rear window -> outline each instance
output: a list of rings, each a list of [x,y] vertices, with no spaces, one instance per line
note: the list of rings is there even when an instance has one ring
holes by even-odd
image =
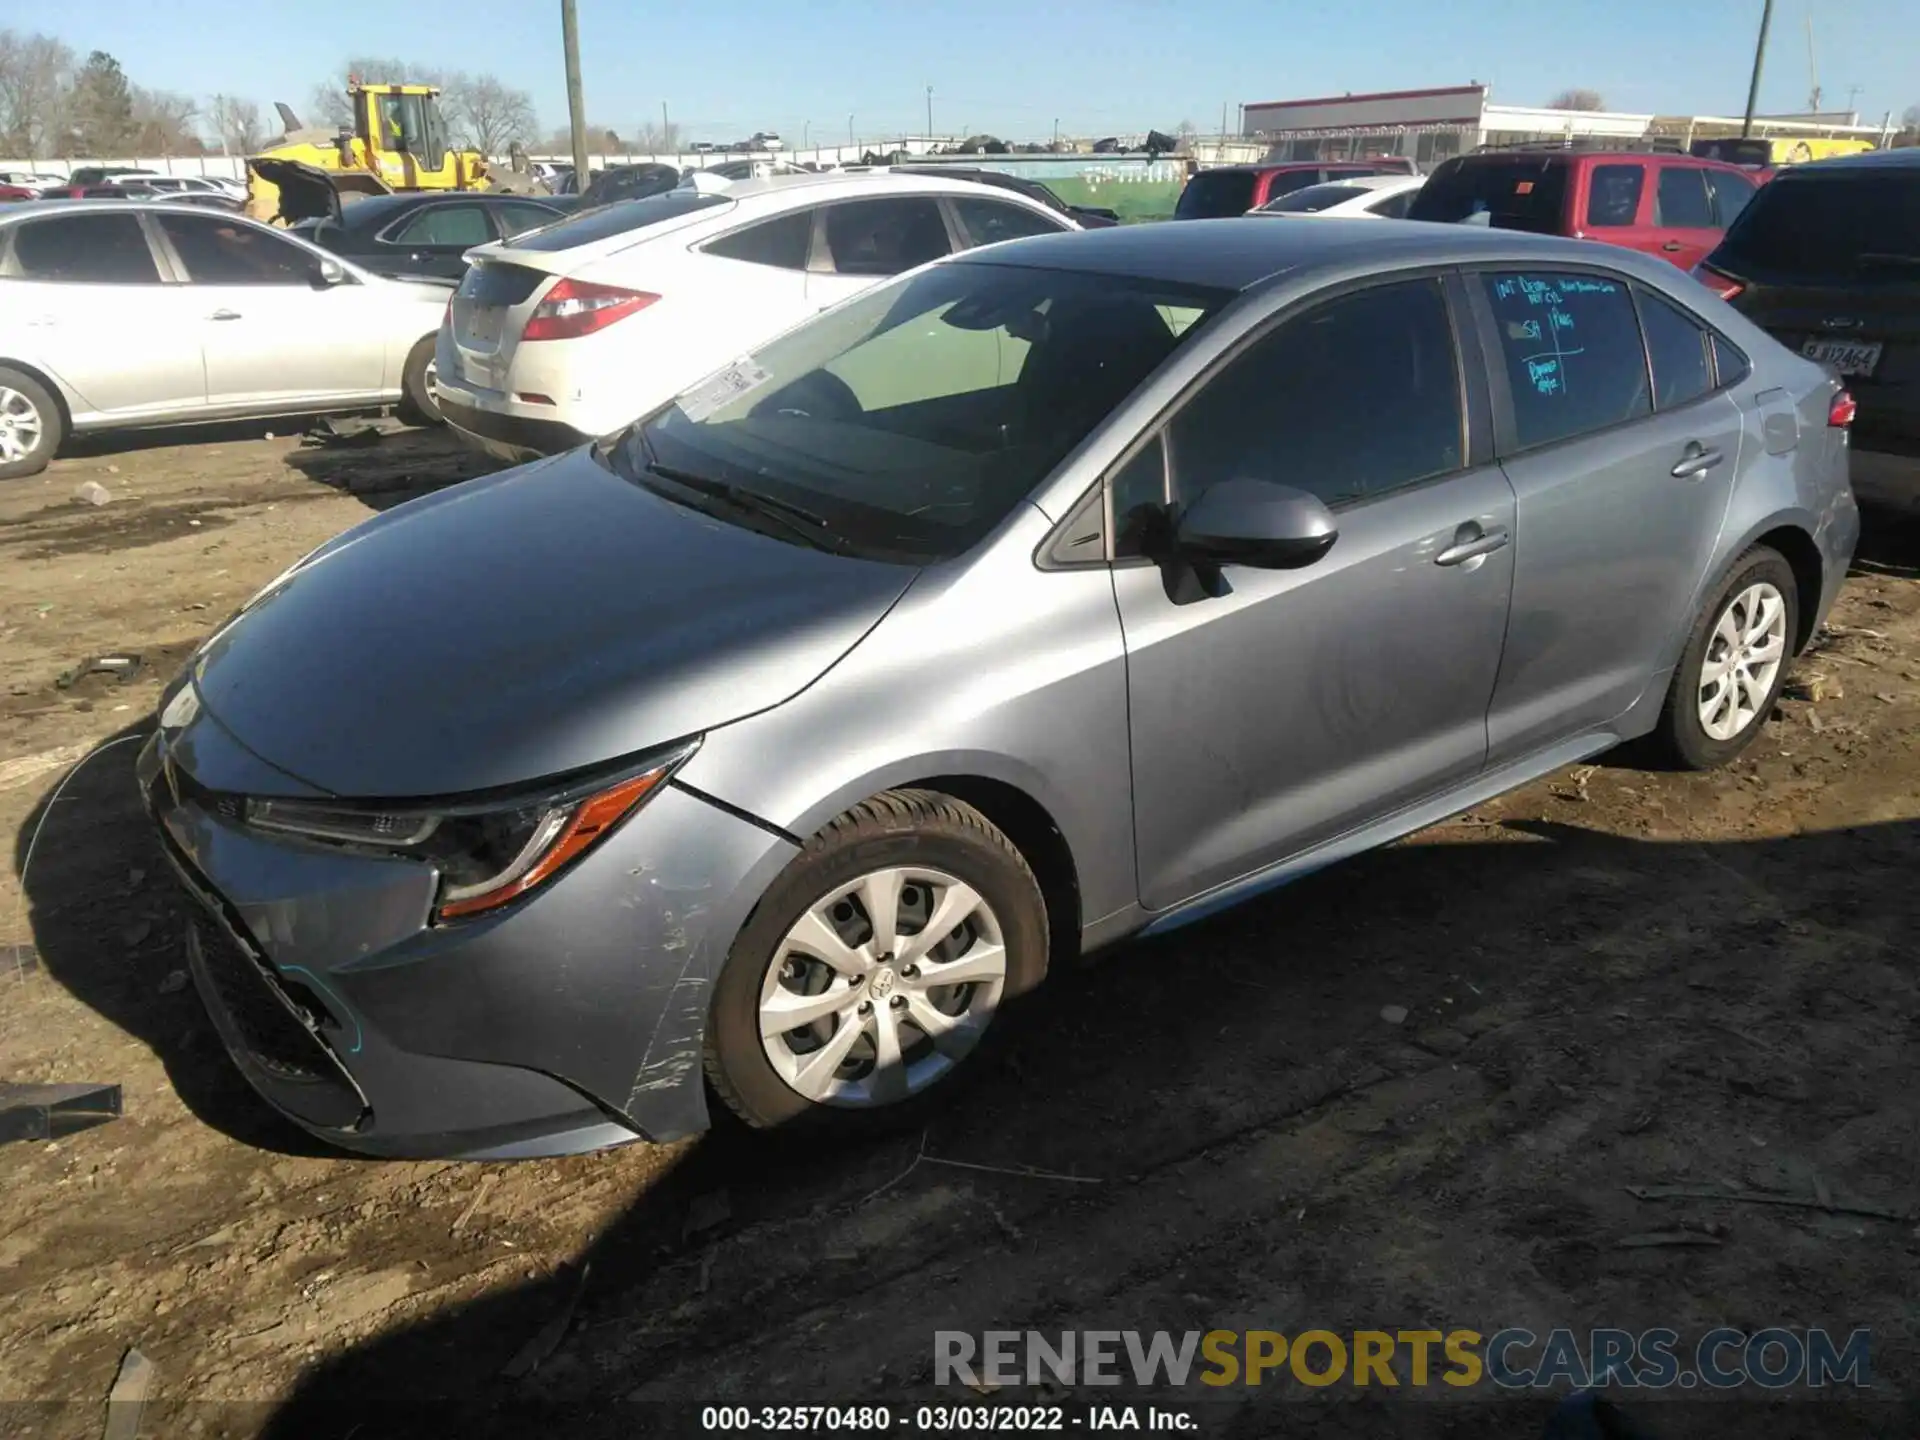
[[[547,227],[515,241],[515,248],[545,252],[561,251],[600,241],[699,211],[734,204],[727,196],[676,190],[667,194],[620,202],[587,211],[567,221]]]
[[[1542,234],[1561,233],[1568,169],[1562,161],[1533,157],[1501,157],[1444,163],[1428,178],[1408,212],[1408,219],[1444,223],[1476,223]]]
[[[1242,215],[1252,207],[1256,178],[1253,172],[1241,170],[1201,171],[1188,181],[1175,205],[1175,219],[1219,218]]]
[[[1855,172],[1816,176],[1804,172],[1763,185],[1729,231],[1711,261],[1743,277],[1781,281],[1920,281],[1920,170],[1900,174]]]
[[[1371,193],[1366,187],[1348,184],[1326,183],[1310,186],[1266,204],[1262,210],[1273,213],[1316,213],[1347,201],[1360,199]]]

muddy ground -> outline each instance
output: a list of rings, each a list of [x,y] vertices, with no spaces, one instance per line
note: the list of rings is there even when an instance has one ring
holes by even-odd
[[[0,905],[0,1080],[118,1082],[125,1118],[57,1141],[0,1148],[0,1432],[97,1436],[109,1388],[130,1345],[157,1366],[144,1434],[371,1436],[460,1433],[692,1434],[675,1402],[810,1400],[909,1405],[932,1398],[933,1330],[1676,1327],[1872,1327],[1874,1402],[1827,1399],[1715,1429],[1734,1409],[1648,1402],[1659,1434],[1913,1434],[1920,1391],[1920,993],[1914,967],[1920,884],[1920,535],[1875,522],[1833,624],[1747,760],[1711,777],[1650,773],[1623,761],[1566,772],[1408,842],[1058,981],[1015,1014],[1011,1059],[924,1133],[845,1152],[768,1151],[728,1129],[680,1146],[500,1167],[360,1161],[324,1151],[267,1111],[232,1070],[182,973],[181,912],[134,802],[131,743],[100,752],[45,805],[75,757],[142,724],[163,679],[202,635],[292,559],[370,512],[484,468],[436,434],[397,431],[366,447],[308,447],[252,429],[95,449],[0,493],[0,823],[17,841]],[[1288,1383],[1208,1395],[1194,1407],[1206,1434],[1539,1433],[1532,1410],[1453,1394],[1419,1400]],[[1733,1189],[1806,1204],[1636,1199],[1628,1185]],[[142,656],[138,673],[58,682],[78,661],[116,652]],[[111,492],[104,507],[73,498],[86,480]]]

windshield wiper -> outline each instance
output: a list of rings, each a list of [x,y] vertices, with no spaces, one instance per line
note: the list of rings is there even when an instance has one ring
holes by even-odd
[[[802,524],[815,532],[829,529],[828,520],[811,511],[787,501],[722,480],[661,463],[650,459],[646,467],[649,472],[699,493],[723,500],[737,508],[778,520],[796,531]]]

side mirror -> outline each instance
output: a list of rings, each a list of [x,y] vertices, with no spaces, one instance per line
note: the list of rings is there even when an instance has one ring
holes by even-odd
[[[312,283],[315,289],[331,288],[345,283],[348,277],[346,271],[337,261],[326,258],[315,258],[312,274]]]
[[[1338,537],[1336,518],[1319,498],[1299,489],[1255,479],[1240,478],[1213,485],[1182,511],[1175,526],[1174,548],[1194,559],[1272,569],[1293,569],[1311,565],[1327,553]]]

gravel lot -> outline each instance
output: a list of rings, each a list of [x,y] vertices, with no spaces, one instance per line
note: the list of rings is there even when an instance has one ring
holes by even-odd
[[[0,820],[17,839],[0,906],[0,1079],[121,1083],[125,1118],[61,1140],[0,1150],[0,1402],[0,1431],[95,1436],[122,1353],[136,1345],[158,1368],[145,1434],[328,1436],[451,1433],[456,1412],[554,1434],[549,1405],[573,1407],[565,1434],[654,1434],[658,1401],[805,1399],[904,1405],[930,1397],[934,1329],[1569,1327],[1871,1326],[1877,1404],[1813,1402],[1784,1427],[1728,1406],[1648,1408],[1662,1434],[1914,1434],[1920,1393],[1920,1003],[1913,938],[1920,909],[1920,534],[1872,517],[1855,579],[1750,757],[1710,777],[1647,772],[1621,760],[1571,771],[1246,908],[1061,978],[1016,1014],[1014,1057],[925,1133],[835,1154],[769,1150],[725,1129],[695,1143],[504,1167],[368,1162],[327,1153],[266,1111],[231,1068],[184,977],[177,901],[134,801],[131,743],[98,755],[45,806],[74,758],[143,724],[162,682],[208,629],[290,561],[369,512],[485,468],[437,433],[393,430],[369,445],[307,447],[257,428],[92,450],[0,493]],[[1533,1412],[1456,1396],[1424,1405],[1339,1386],[1281,1410],[1273,1387],[1206,1399],[1207,1434],[1537,1434]],[[1737,1188],[1808,1204],[1636,1199],[1626,1186]],[[131,651],[144,661],[134,678],[57,679],[83,658]],[[1622,1244],[1691,1227],[1698,1244]],[[98,508],[74,497],[88,480],[111,492]]]

